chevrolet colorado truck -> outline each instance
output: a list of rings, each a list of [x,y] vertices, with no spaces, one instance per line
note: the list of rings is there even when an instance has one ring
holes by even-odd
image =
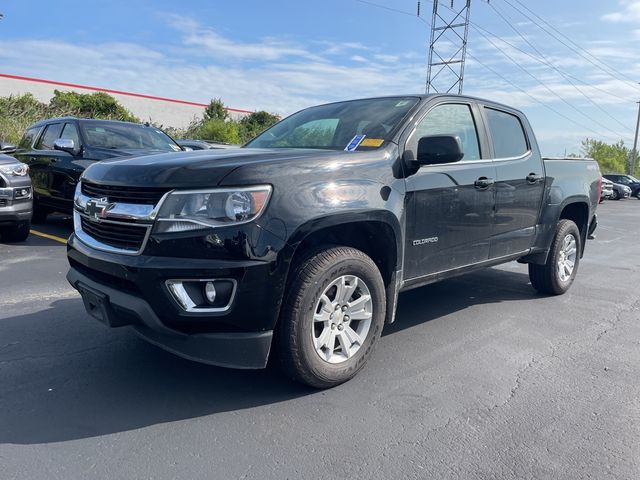
[[[194,151],[98,162],[84,172],[74,195],[74,232],[68,241],[69,281],[80,293],[88,313],[110,327],[130,326],[147,341],[183,357],[210,364],[240,368],[264,368],[272,352],[294,379],[322,389],[352,379],[372,354],[385,323],[394,322],[398,293],[478,269],[517,260],[528,265],[532,287],[546,294],[563,294],[573,283],[588,235],[595,229],[601,177],[595,160],[543,160],[528,120],[522,112],[487,100],[451,95],[410,95],[339,102],[305,109],[272,126],[241,149]]]
[[[5,241],[13,242],[26,240],[30,231],[30,224],[32,213],[32,190],[28,167],[9,155],[0,154],[0,237]]]

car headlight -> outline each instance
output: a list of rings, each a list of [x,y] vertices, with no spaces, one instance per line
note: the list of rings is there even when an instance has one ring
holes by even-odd
[[[28,165],[19,162],[4,165],[0,165],[0,172],[8,176],[27,176],[29,169]]]
[[[164,199],[156,216],[155,233],[161,233],[177,232],[236,225],[249,222],[258,218],[268,202],[272,189],[271,185],[263,185],[243,188],[200,190],[184,191],[176,190],[169,193]]]

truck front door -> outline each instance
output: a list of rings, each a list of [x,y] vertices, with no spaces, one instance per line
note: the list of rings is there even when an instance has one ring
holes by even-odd
[[[486,137],[478,135],[484,130],[478,127],[479,111],[472,103],[446,102],[432,107],[418,123],[406,142],[405,154],[416,155],[418,140],[424,136],[444,134],[459,136],[464,152],[463,160],[455,163],[423,166],[406,178],[407,198],[407,220],[404,271],[404,279],[413,279],[488,260],[495,201],[495,189],[493,184],[496,174],[493,162],[483,155],[486,148]]]

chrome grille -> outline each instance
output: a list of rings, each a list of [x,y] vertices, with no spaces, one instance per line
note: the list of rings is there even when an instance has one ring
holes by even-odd
[[[119,250],[123,250],[130,253],[137,253],[141,251],[151,226],[125,222],[116,222],[103,220],[99,222],[92,221],[83,215],[79,215],[80,224],[82,233],[90,237],[101,244]]]
[[[93,198],[106,198],[111,202],[134,204],[156,205],[162,197],[169,189],[165,188],[145,187],[129,187],[109,185],[102,185],[81,181],[81,190],[84,195]]]

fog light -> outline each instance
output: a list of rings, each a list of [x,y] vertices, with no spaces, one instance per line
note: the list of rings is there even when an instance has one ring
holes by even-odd
[[[215,287],[214,282],[206,282],[204,287],[204,291],[205,297],[210,304],[213,304],[215,301],[217,293]]]

